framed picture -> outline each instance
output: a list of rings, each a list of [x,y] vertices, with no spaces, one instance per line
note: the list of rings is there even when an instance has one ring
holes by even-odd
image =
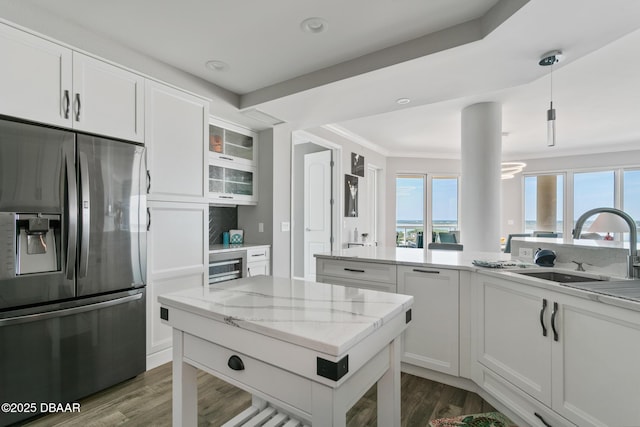
[[[355,153],[351,153],[351,173],[352,175],[356,175],[362,177],[364,177],[364,157],[360,155]]]
[[[358,217],[358,176],[345,175],[345,217]]]

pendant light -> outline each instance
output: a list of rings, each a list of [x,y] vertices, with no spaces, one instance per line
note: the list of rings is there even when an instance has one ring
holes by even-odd
[[[555,126],[556,116],[556,111],[553,107],[553,65],[562,59],[562,52],[558,50],[554,50],[546,53],[542,56],[539,62],[540,66],[551,66],[550,77],[550,107],[547,111],[547,145],[551,147],[555,146],[556,140],[556,130]]]

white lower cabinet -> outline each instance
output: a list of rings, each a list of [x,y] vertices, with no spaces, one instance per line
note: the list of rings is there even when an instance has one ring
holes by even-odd
[[[147,356],[172,347],[172,331],[170,327],[162,324],[160,320],[159,305],[157,299],[158,295],[204,285],[207,279],[208,259],[207,255],[208,243],[208,212],[208,204],[183,203],[148,201],[150,223],[148,241],[147,324]]]
[[[247,273],[248,277],[251,277],[261,275],[270,275],[270,248],[265,246],[266,247],[251,248],[247,250]]]
[[[501,400],[534,426],[554,425],[605,426],[640,426],[640,369],[636,368],[640,356],[640,312],[626,309],[486,275],[478,274],[474,290],[477,302],[475,341],[479,372],[476,380],[481,386]],[[520,400],[524,399],[527,404],[520,404],[509,395],[509,388],[521,391]]]
[[[397,273],[397,293],[414,296],[414,303],[412,309],[412,320],[405,332],[403,338],[402,361],[414,365],[456,376],[459,376],[459,272],[455,270],[438,269],[425,267],[418,267],[398,266]]]
[[[557,316],[558,342],[553,341],[552,361],[552,406],[554,410],[581,426],[640,426],[640,368],[638,364],[640,360],[640,312],[613,306],[566,295],[560,294],[553,298],[560,303]]]

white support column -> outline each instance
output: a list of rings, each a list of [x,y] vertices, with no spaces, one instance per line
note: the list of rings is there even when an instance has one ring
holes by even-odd
[[[462,110],[461,134],[461,242],[464,246],[464,250],[500,252],[501,153],[501,143],[502,131],[501,104],[493,102],[487,102],[470,105]]]

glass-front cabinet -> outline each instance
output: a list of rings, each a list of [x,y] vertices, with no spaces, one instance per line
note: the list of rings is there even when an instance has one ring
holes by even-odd
[[[211,203],[243,204],[256,204],[258,200],[257,189],[257,135],[253,132],[235,125],[211,118],[209,125],[209,199]]]
[[[256,136],[253,132],[237,127],[234,125],[212,119],[209,124],[209,151],[212,157],[216,159],[229,161],[239,164],[255,166],[256,156]]]

